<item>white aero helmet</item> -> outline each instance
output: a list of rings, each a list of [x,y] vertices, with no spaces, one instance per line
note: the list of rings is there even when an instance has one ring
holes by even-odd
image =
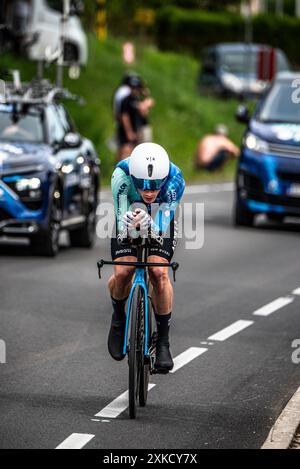
[[[141,190],[160,190],[164,184],[168,176],[170,168],[170,162],[168,154],[162,146],[154,143],[142,143],[135,148],[132,153],[129,160],[129,171],[136,189]]]

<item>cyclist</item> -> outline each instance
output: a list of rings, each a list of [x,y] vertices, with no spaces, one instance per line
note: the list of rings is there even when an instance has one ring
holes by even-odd
[[[177,229],[175,217],[176,210],[184,191],[185,183],[180,169],[171,162],[167,153],[160,145],[152,143],[144,143],[137,146],[133,151],[130,157],[118,163],[112,177],[112,187],[116,216],[117,237],[111,240],[111,249],[112,259],[116,261],[136,261],[136,249],[128,239],[150,231],[153,244],[150,248],[148,262],[165,263],[170,262],[177,244]],[[157,349],[155,366],[158,372],[167,372],[173,368],[173,362],[170,350],[169,337],[169,332],[173,302],[173,289],[169,277],[168,268],[162,267],[153,267],[148,270],[153,289],[153,301],[158,332]],[[135,267],[127,266],[114,266],[114,273],[108,283],[113,305],[113,314],[108,339],[108,351],[115,360],[122,360],[126,316],[125,307],[130,290]],[[153,204],[159,204],[159,210],[153,218]],[[131,206],[136,203],[143,203],[144,207],[135,209]]]

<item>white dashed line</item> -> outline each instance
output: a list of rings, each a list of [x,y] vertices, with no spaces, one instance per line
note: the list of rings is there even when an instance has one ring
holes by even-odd
[[[99,412],[95,415],[95,417],[106,418],[114,418],[118,417],[121,413],[127,409],[128,405],[128,391],[126,391],[105,407]]]
[[[246,328],[250,326],[254,323],[254,321],[240,320],[239,320],[234,323],[209,337],[208,340],[217,341],[224,341],[234,335]]]
[[[95,413],[95,417],[102,418],[107,418],[111,419],[116,418],[128,408],[128,390],[122,394],[96,414]],[[171,373],[175,373],[179,369],[208,350],[207,348],[192,347],[187,350],[181,354],[174,358],[174,367],[171,371]],[[157,384],[150,383],[148,387],[149,392]]]
[[[176,357],[174,359],[174,366],[170,373],[174,373],[188,363],[204,353],[208,350],[207,348],[191,347]]]
[[[271,314],[289,304],[293,302],[295,298],[289,297],[281,297],[277,299],[257,310],[253,313],[253,315],[260,316],[267,316]]]
[[[95,417],[106,418],[116,418],[123,412],[127,409],[128,405],[128,390],[122,394],[96,414]],[[152,383],[151,382],[148,386],[148,390],[150,391],[156,385]]]
[[[200,344],[215,345],[209,341],[224,341],[252,325],[255,321],[243,320],[238,320],[229,326],[214,334],[207,338],[207,340]],[[104,419],[113,419],[117,417],[128,408],[128,391],[126,391],[105,407],[94,416]],[[174,373],[194,359],[206,352],[209,349],[202,347],[191,347],[174,358],[174,367],[170,373]],[[95,435],[89,434],[73,433],[55,449],[82,449]],[[259,316],[267,316],[293,302],[294,298],[290,296],[285,297],[281,297],[255,311],[253,314]],[[197,188],[204,192],[205,186],[195,186],[191,190],[191,185],[188,193],[196,193]],[[291,294],[300,296],[300,288],[296,288]],[[149,391],[157,385],[152,383],[147,386]],[[223,190],[231,190],[229,185],[224,185]],[[109,422],[109,420],[102,420],[102,422]],[[96,419],[90,419],[93,421],[100,421]],[[214,190],[208,190],[209,193]]]
[[[95,435],[91,434],[73,433],[56,448],[57,449],[80,449],[84,447],[87,443],[95,437]]]

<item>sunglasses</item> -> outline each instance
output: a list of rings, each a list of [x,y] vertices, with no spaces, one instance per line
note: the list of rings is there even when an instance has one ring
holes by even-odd
[[[161,189],[166,181],[167,178],[150,180],[134,178],[136,177],[132,176],[131,176],[135,186],[138,190],[144,191],[148,190],[152,191],[156,191]]]

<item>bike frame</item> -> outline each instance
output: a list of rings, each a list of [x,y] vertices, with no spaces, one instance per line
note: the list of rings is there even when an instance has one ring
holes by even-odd
[[[144,295],[145,304],[144,313],[144,353],[145,357],[149,357],[148,348],[148,333],[149,335],[148,326],[149,313],[148,302],[148,288],[146,283],[145,274],[145,267],[140,267],[136,269],[133,285],[131,289],[127,306],[125,333],[124,343],[123,350],[124,356],[127,352],[128,334],[130,319],[132,299],[135,290],[139,285],[143,291]]]
[[[176,272],[179,267],[179,264],[175,262],[171,263],[155,263],[147,262],[148,253],[148,249],[151,245],[146,242],[145,244],[137,245],[137,262],[123,261],[107,261],[101,260],[97,262],[99,278],[101,278],[101,270],[104,265],[120,265],[137,267],[136,268],[135,274],[128,301],[127,308],[124,343],[123,350],[124,355],[127,355],[128,334],[130,319],[132,299],[135,290],[139,285],[143,291],[145,302],[145,308],[144,315],[145,313],[144,328],[144,355],[149,358],[148,341],[149,336],[148,323],[149,316],[148,299],[148,289],[146,279],[146,268],[151,267],[163,267],[172,268],[174,281],[176,281]],[[142,258],[143,250],[146,250],[145,261]]]

